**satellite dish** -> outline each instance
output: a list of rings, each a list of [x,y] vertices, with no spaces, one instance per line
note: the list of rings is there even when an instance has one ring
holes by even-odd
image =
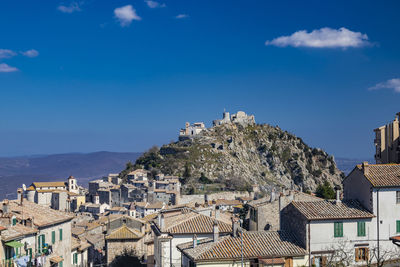
[[[22,184],[23,191],[26,191],[26,185],[24,184]]]

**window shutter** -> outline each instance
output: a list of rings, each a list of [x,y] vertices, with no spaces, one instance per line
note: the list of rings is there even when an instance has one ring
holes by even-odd
[[[327,265],[327,257],[326,256],[322,256],[321,258],[322,260],[322,264],[321,262],[322,267],[326,267]]]
[[[62,241],[63,237],[63,233],[62,229],[59,229],[59,240]]]
[[[366,253],[365,251],[366,257],[367,262],[369,259],[369,248],[365,248]]]
[[[397,220],[396,223],[396,232],[399,233],[400,233],[400,220]]]
[[[52,231],[52,244],[55,244],[55,239],[56,239],[55,235],[55,231]]]
[[[359,258],[359,248],[355,248],[355,260],[357,263],[360,259]]]

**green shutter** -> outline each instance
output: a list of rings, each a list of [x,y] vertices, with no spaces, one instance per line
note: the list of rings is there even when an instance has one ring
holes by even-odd
[[[16,218],[13,218],[12,221],[12,225],[15,226],[16,224],[16,220],[17,222]]]
[[[63,237],[63,236],[62,233],[63,235],[62,229],[59,229],[59,240],[62,241]]]
[[[397,220],[396,223],[396,232],[399,233],[400,233],[400,220]]]
[[[52,244],[55,244],[56,236],[55,231],[52,231]]]
[[[366,236],[365,226],[365,222],[358,222],[357,225],[357,235],[360,236]]]
[[[334,237],[343,237],[343,223],[341,222],[335,222],[334,225]]]

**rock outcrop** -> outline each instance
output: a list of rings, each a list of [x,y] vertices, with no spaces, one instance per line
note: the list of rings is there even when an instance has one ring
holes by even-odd
[[[163,146],[159,149],[153,149],[146,153],[136,161],[136,165],[149,169],[154,169],[170,175],[197,177],[204,176],[213,181],[229,180],[235,178],[251,184],[258,184],[263,188],[280,187],[284,186],[288,188],[292,186],[306,190],[314,191],[318,184],[326,180],[333,185],[340,184],[344,174],[337,168],[333,156],[329,155],[321,149],[308,147],[301,139],[288,132],[266,124],[260,125],[251,124],[245,125],[234,123],[228,123],[215,126],[204,131],[197,137],[168,144]]]

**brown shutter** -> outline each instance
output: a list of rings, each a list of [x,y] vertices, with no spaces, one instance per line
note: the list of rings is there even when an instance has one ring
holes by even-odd
[[[312,265],[315,265],[315,257],[313,257],[312,260]]]
[[[359,258],[359,248],[355,248],[355,260],[357,263],[360,259]]]
[[[365,251],[366,257],[367,262],[369,259],[369,248],[365,248],[366,253]]]
[[[325,256],[320,257],[322,258],[322,267],[326,267],[327,265],[327,257]]]

